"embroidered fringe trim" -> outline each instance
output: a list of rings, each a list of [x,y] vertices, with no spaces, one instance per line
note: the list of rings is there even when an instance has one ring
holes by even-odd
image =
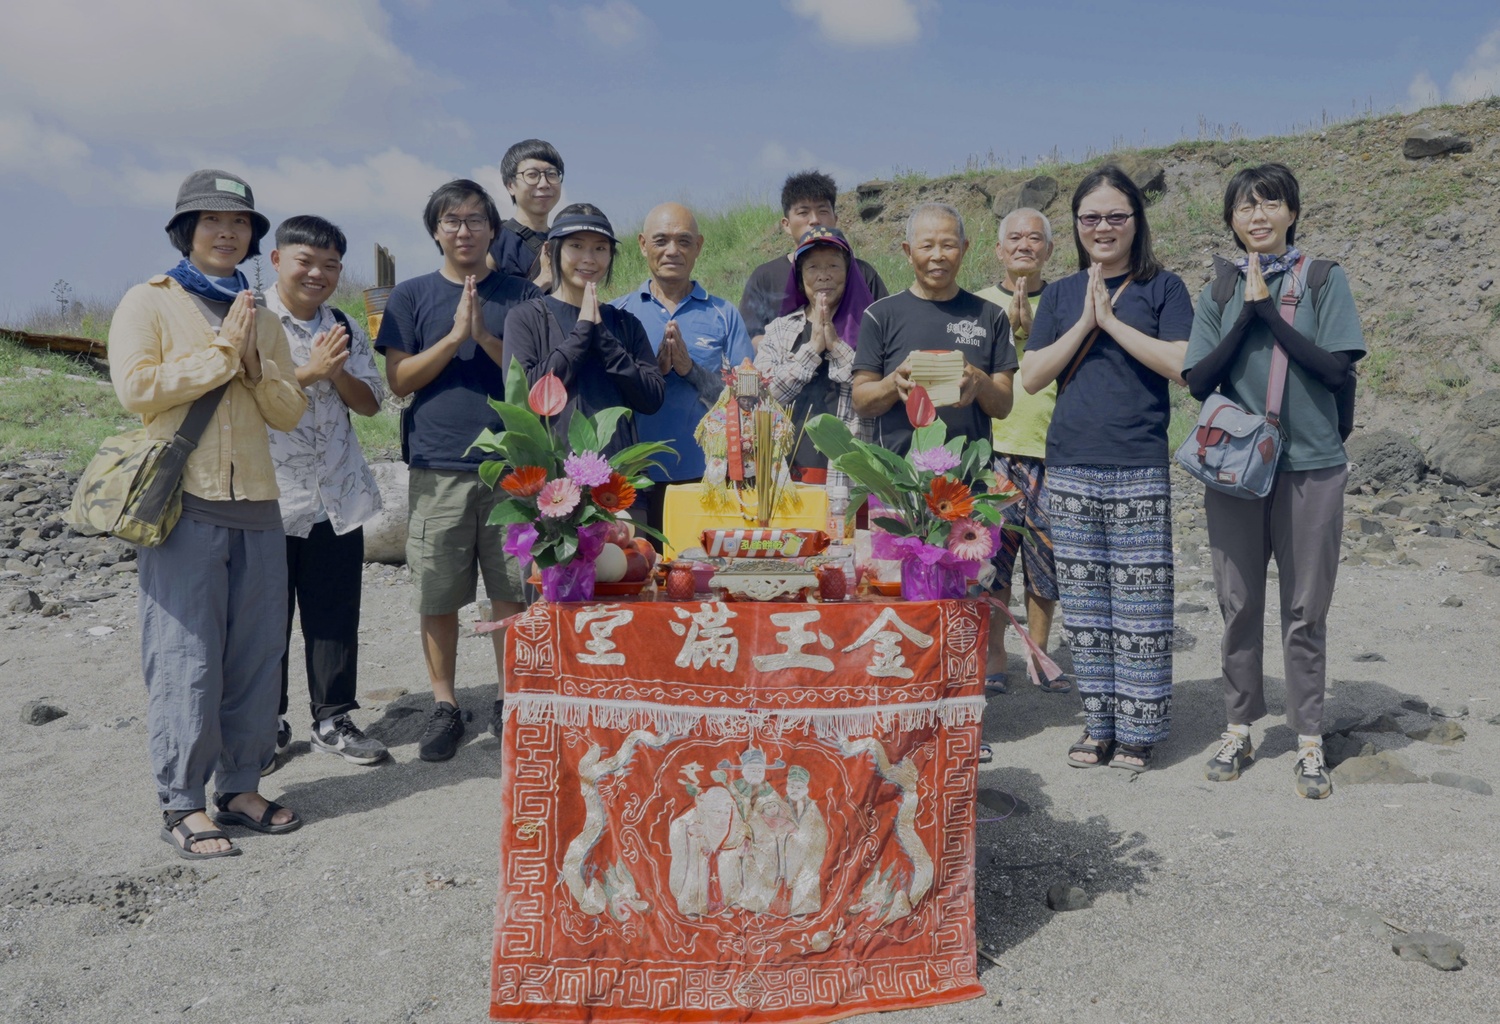
[[[943,699],[939,701],[861,709],[800,709],[785,711],[705,708],[637,702],[597,700],[548,694],[523,693],[507,695],[502,715],[527,726],[552,722],[569,727],[591,726],[623,732],[640,729],[682,737],[705,731],[708,735],[735,737],[765,734],[778,736],[795,730],[828,740],[920,730],[976,724],[981,720],[985,702],[982,696]]]

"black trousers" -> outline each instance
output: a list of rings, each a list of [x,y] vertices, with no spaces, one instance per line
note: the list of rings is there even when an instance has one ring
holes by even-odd
[[[299,610],[304,645],[311,716],[314,722],[356,709],[357,656],[363,559],[363,532],[361,527],[341,536],[336,535],[329,521],[316,523],[306,539],[286,536],[288,587],[286,634],[288,647],[282,658],[280,715],[288,712],[289,651],[293,620]]]

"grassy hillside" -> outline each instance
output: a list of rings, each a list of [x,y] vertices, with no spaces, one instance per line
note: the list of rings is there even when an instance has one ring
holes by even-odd
[[[1212,255],[1234,250],[1220,216],[1224,184],[1241,167],[1272,160],[1288,163],[1301,179],[1304,201],[1297,242],[1310,255],[1337,259],[1350,275],[1371,355],[1361,363],[1360,428],[1392,426],[1419,438],[1467,391],[1500,385],[1500,257],[1493,239],[1500,236],[1500,97],[1460,107],[1433,107],[1414,114],[1362,118],[1293,136],[1188,142],[1018,170],[979,169],[937,178],[904,173],[884,186],[876,214],[851,191],[839,198],[840,220],[860,256],[875,265],[894,292],[913,279],[900,250],[905,215],[916,203],[938,199],[962,210],[973,244],[960,281],[971,290],[995,281],[993,198],[1041,175],[1055,179],[1058,195],[1045,209],[1058,231],[1050,277],[1060,277],[1077,267],[1067,205],[1073,189],[1089,169],[1108,158],[1160,165],[1166,185],[1148,210],[1159,256],[1197,292],[1208,279]],[[123,418],[110,389],[66,377],[90,372],[57,357],[38,357],[0,339],[0,461],[24,452],[89,450]],[[737,301],[750,269],[789,247],[779,228],[780,209],[743,204],[699,215],[707,246],[695,273],[709,291]],[[1403,137],[1416,126],[1461,132],[1473,142],[1473,152],[1415,161],[1401,155]],[[24,329],[106,336],[110,304],[92,300],[59,320],[46,306]],[[634,243],[635,226],[619,225],[625,239],[609,293],[619,295],[645,278],[645,265]],[[355,418],[362,441],[371,452],[388,455],[396,445],[395,412],[389,409],[374,419]],[[362,282],[347,280],[335,302],[363,322]],[[1192,403],[1179,391],[1184,411]]]

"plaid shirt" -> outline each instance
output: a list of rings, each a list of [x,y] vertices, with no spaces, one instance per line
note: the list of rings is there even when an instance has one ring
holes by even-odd
[[[802,390],[816,375],[824,356],[806,347],[796,348],[807,329],[806,312],[802,309],[772,321],[767,326],[754,361],[755,368],[767,379],[770,395],[777,403],[790,407]],[[874,419],[856,416],[853,409],[851,385],[855,350],[842,341],[836,341],[826,353],[829,379],[836,389],[836,415],[858,440],[869,441],[874,435]],[[847,476],[829,465],[826,485],[851,487]]]

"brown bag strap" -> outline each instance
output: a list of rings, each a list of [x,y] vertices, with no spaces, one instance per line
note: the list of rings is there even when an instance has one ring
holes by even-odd
[[[1096,339],[1102,332],[1102,328],[1096,326],[1081,345],[1065,377],[1059,386],[1059,391],[1064,390],[1070,382]],[[1115,292],[1110,301],[1111,309],[1118,300],[1127,286],[1131,283],[1132,277],[1128,274],[1126,278]]]

